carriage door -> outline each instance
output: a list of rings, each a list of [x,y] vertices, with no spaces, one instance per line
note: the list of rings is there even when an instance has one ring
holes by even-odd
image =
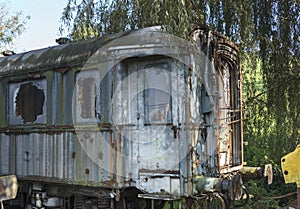
[[[172,129],[172,108],[171,71],[172,63],[170,59],[153,59],[140,62],[131,63],[128,69],[132,68],[136,69],[132,75],[136,74],[136,81],[130,82],[136,86],[135,92],[131,92],[133,95],[131,99],[131,115],[135,118],[136,124],[136,129],[132,131],[130,138],[135,145],[136,150],[133,150],[135,156],[137,160],[139,173],[161,170],[165,171],[174,169],[173,167],[176,161],[176,159],[173,147],[176,142]],[[170,156],[174,156],[171,160]]]

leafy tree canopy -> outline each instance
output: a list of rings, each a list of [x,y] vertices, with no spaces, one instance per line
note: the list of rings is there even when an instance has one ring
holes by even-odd
[[[13,40],[19,36],[25,30],[25,26],[26,22],[29,18],[29,16],[25,17],[24,18],[21,12],[17,12],[16,14],[11,14],[7,3],[1,3],[0,6],[0,49],[4,49],[5,47],[6,46],[12,44]]]

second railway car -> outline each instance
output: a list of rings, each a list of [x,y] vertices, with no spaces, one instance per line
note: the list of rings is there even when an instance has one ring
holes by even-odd
[[[78,209],[99,208],[138,209],[163,208],[166,202],[176,201],[180,203],[183,198],[191,208],[208,195],[219,198],[219,203],[213,208],[225,208],[227,200],[236,200],[242,197],[242,181],[238,171],[243,165],[241,94],[241,78],[238,51],[236,45],[209,29],[201,28],[195,30],[190,41],[185,40],[162,32],[160,28],[152,27],[111,36],[69,43],[0,58],[0,175],[16,175],[19,183],[18,197],[5,203],[8,208],[71,208]]]

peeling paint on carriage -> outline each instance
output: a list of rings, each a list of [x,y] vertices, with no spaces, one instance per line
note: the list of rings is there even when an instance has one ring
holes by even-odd
[[[80,41],[25,53],[0,59],[0,77],[3,90],[3,104],[6,112],[0,120],[8,120],[0,130],[0,174],[14,173],[31,184],[33,191],[32,199],[42,192],[56,196],[62,202],[67,201],[61,193],[48,188],[54,183],[64,189],[72,185],[98,187],[99,191],[103,191],[105,198],[93,196],[91,190],[80,196],[75,192],[67,195],[75,195],[73,204],[83,209],[82,204],[92,204],[107,208],[113,207],[113,203],[119,204],[129,199],[128,205],[138,208],[137,195],[143,192],[149,193],[141,198],[158,197],[154,194],[165,194],[160,198],[184,197],[197,195],[201,190],[195,186],[194,178],[200,176],[217,177],[221,178],[234,172],[242,165],[242,152],[240,90],[237,82],[239,75],[237,48],[221,36],[202,29],[195,31],[195,44],[152,28],[116,35],[111,37]],[[44,120],[27,119],[13,106],[20,88],[32,84],[43,91],[45,98],[42,114],[32,111],[33,116]],[[9,120],[13,116],[21,117],[17,120]],[[84,198],[100,198],[91,201]],[[39,80],[43,80],[42,85],[38,85]],[[24,193],[29,193],[26,186]]]

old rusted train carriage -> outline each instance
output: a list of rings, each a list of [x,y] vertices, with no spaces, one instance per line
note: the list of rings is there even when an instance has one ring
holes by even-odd
[[[30,208],[108,208],[128,209],[163,208],[166,201],[186,199],[192,208],[191,200],[199,200],[200,195],[215,192],[229,199],[240,199],[242,182],[238,172],[243,163],[242,146],[241,78],[237,47],[225,38],[207,29],[201,28],[194,31],[191,40],[187,41],[162,32],[160,28],[152,27],[106,37],[74,42],[0,58],[0,175],[16,174],[18,178],[19,190],[17,198],[6,203],[7,207]]]

